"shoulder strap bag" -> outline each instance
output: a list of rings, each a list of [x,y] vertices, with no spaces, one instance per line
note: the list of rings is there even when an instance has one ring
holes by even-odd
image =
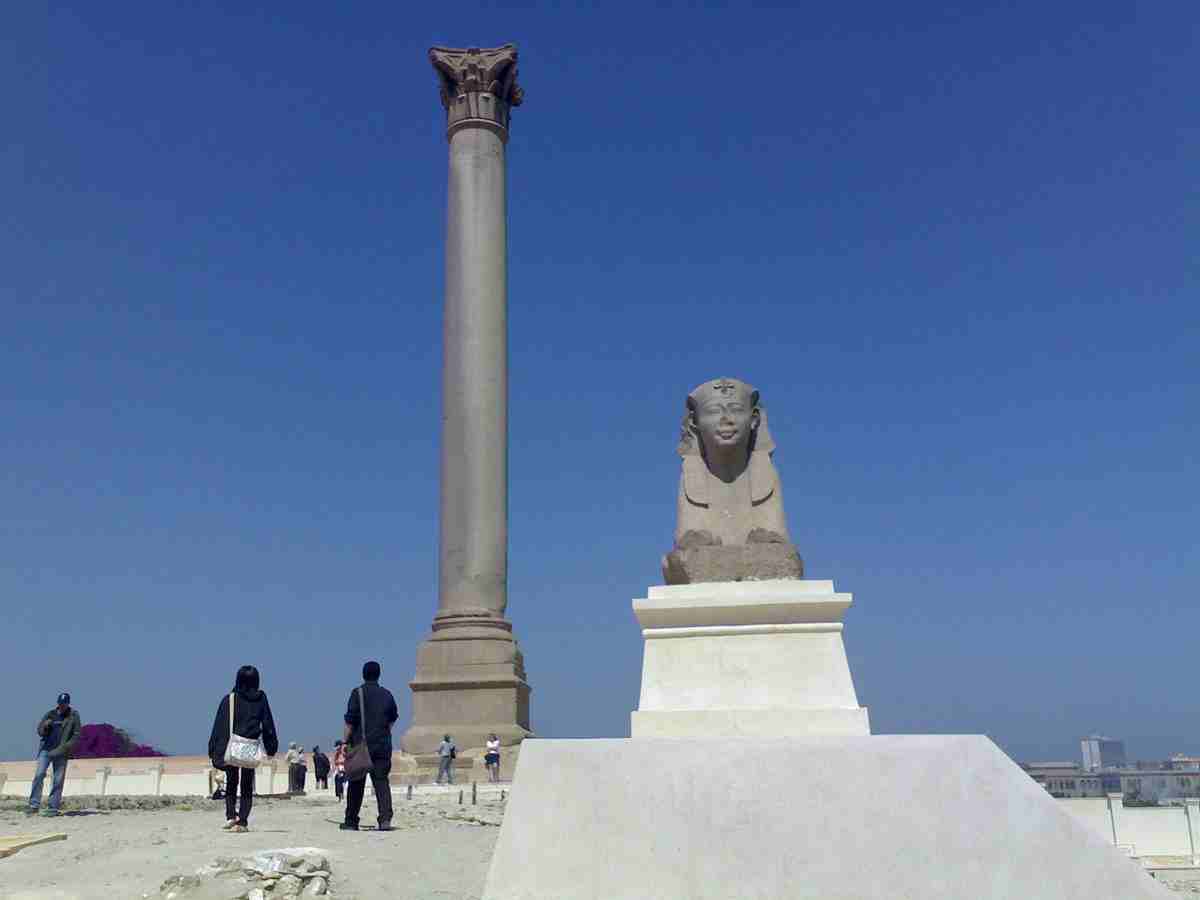
[[[362,686],[357,689],[359,699],[360,713],[360,732],[361,740],[359,744],[348,751],[345,762],[344,770],[348,781],[358,781],[364,779],[372,769],[372,763],[366,739],[366,732],[365,709]]]
[[[261,738],[251,739],[237,735],[234,731],[234,724],[235,692],[231,692],[229,699],[229,739],[226,749],[224,759],[227,766],[242,768],[256,768],[266,760],[266,754]]]

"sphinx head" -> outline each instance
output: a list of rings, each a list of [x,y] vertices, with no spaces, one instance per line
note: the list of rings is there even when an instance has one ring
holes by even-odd
[[[744,382],[727,378],[720,378],[700,384],[688,395],[684,431],[684,443],[693,443],[692,452],[700,452],[710,469],[720,468],[736,476],[748,463],[750,454],[754,448],[761,417],[758,392]]]

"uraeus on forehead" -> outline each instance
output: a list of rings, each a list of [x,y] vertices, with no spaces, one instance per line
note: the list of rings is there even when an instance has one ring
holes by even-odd
[[[690,395],[698,404],[713,400],[726,401],[736,399],[748,401],[755,391],[751,386],[737,379],[725,378],[719,378],[704,383],[695,388]]]

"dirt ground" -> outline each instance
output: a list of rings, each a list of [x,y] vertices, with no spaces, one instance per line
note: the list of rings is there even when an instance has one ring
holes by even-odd
[[[19,802],[7,801],[0,808],[0,835],[32,835],[64,831],[67,840],[27,848],[0,862],[0,898],[8,900],[76,900],[160,897],[159,888],[172,875],[189,874],[221,857],[242,856],[263,850],[294,847],[322,848],[333,871],[329,886],[333,900],[374,900],[378,898],[480,898],[503,812],[500,800],[480,798],[479,806],[467,804],[460,807],[455,794],[406,800],[401,792],[395,795],[394,832],[340,832],[342,806],[330,793],[283,799],[256,799],[247,834],[223,832],[224,802],[191,799],[158,809],[99,809],[100,801],[76,801],[80,807],[56,818],[26,817]],[[363,825],[375,823],[374,799],[368,795],[362,812]]]
[[[68,840],[29,847],[0,862],[0,900],[164,900],[160,888],[171,876],[190,875],[221,857],[242,857],[266,850],[303,847],[319,848],[330,863],[330,900],[375,900],[379,898],[461,900],[480,897],[503,815],[503,803],[494,796],[481,796],[477,807],[470,804],[468,787],[464,806],[458,803],[457,790],[406,800],[402,792],[394,794],[394,832],[340,832],[337,827],[343,806],[328,793],[285,799],[256,799],[247,835],[223,832],[224,802],[159,798],[104,798],[67,801],[78,808],[56,818],[25,817],[19,800],[0,801],[0,836],[64,832]],[[1158,872],[1160,881],[1180,895],[1200,894],[1198,871]],[[374,823],[374,800],[366,797],[362,822]],[[1183,864],[1187,861],[1159,860],[1160,864]]]

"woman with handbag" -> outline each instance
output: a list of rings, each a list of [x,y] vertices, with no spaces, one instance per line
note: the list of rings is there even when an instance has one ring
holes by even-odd
[[[248,818],[252,806],[256,767],[275,755],[278,749],[278,740],[275,725],[266,695],[260,688],[260,674],[254,666],[244,665],[236,673],[234,689],[220,701],[209,740],[209,755],[213,765],[226,773],[225,799],[226,805],[226,830],[241,833],[248,831]]]

